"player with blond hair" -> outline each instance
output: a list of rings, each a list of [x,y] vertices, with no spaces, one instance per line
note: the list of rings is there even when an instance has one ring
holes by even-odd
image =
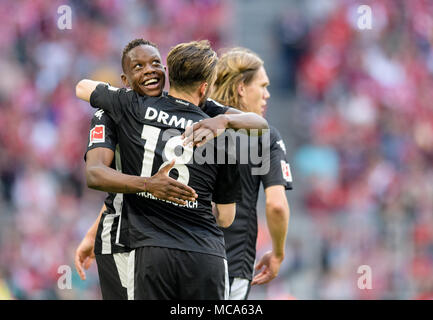
[[[236,217],[232,225],[228,228],[223,230],[226,243],[226,252],[228,260],[230,283],[230,299],[247,299],[251,285],[267,283],[277,276],[285,254],[285,243],[289,220],[289,206],[284,190],[292,188],[292,179],[289,166],[286,159],[286,150],[282,139],[278,131],[270,126],[270,171],[263,175],[253,175],[251,169],[254,165],[252,163],[240,165],[242,192],[242,200],[236,204]],[[217,77],[212,98],[218,102],[246,112],[253,112],[259,115],[264,115],[270,95],[268,91],[269,80],[265,70],[263,61],[256,53],[244,48],[233,48],[222,55],[218,61],[217,70]],[[272,241],[272,250],[266,253],[258,262],[255,269],[262,271],[253,277],[253,272],[256,253],[257,225],[257,212],[256,207],[259,189],[262,182],[266,197],[266,215],[268,228]]]

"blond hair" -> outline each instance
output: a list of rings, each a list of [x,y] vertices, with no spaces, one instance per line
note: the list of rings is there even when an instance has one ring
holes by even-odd
[[[218,58],[216,52],[212,49],[208,40],[201,40],[178,44],[169,51],[167,58],[167,64],[169,75],[169,80],[171,88],[180,89],[184,91],[189,91],[201,83],[206,82],[211,87],[215,79]]]
[[[238,87],[241,82],[247,85],[252,81],[257,72],[263,65],[263,60],[255,53],[245,48],[237,47],[231,49],[223,54],[220,58],[217,65],[217,77],[212,95],[213,99],[223,104],[228,105],[241,110],[244,108],[240,103],[240,97],[238,91]]]

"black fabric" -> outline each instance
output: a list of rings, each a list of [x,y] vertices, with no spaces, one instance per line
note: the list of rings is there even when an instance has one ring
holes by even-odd
[[[84,158],[86,161],[87,152],[96,148],[107,148],[116,153],[117,140],[118,142],[116,129],[114,121],[101,109],[97,110],[92,118],[89,133],[86,151]],[[107,209],[103,214],[100,220],[95,241],[95,245],[94,250],[96,256],[102,254],[102,238],[103,222],[107,215],[115,215],[116,211],[113,204],[116,194],[114,193],[108,193],[104,201],[104,203]],[[122,236],[127,230],[126,218],[127,217],[120,219],[121,212],[117,212],[119,216],[115,218],[110,230],[111,238],[111,248],[109,251],[105,251],[104,254],[127,252],[130,250],[124,246],[118,245],[116,242],[117,229],[120,225],[122,229]],[[92,134],[96,128],[102,129],[98,134],[103,135],[103,139],[92,139]],[[112,161],[111,168],[120,170],[121,169],[116,167],[116,161]]]
[[[121,282],[115,261],[113,255],[107,255],[97,255],[96,260],[98,271],[100,286],[103,300],[127,300],[127,289],[121,285]]]
[[[212,99],[207,99],[207,100],[202,107],[203,112],[204,112],[210,117],[214,117],[218,115],[226,113],[229,108],[229,107],[223,105],[219,103]]]
[[[242,200],[236,204],[236,216],[234,221],[230,227],[222,229],[223,230],[226,243],[226,251],[229,269],[229,275],[232,277],[238,277],[252,280],[254,263],[256,254],[256,244],[258,228],[257,223],[257,202],[260,185],[261,182],[265,188],[275,185],[281,185],[288,189],[292,189],[292,183],[285,178],[283,174],[282,161],[287,164],[285,149],[280,135],[275,128],[271,127],[267,134],[271,136],[261,138],[257,140],[253,138],[248,140],[249,144],[247,145],[250,151],[258,147],[260,155],[266,147],[263,142],[264,138],[269,140],[269,158],[264,157],[263,161],[269,161],[269,171],[263,175],[252,175],[252,169],[257,168],[260,164],[254,165],[251,163],[240,165],[242,191]],[[248,152],[242,149],[246,147],[238,143],[238,152]],[[254,145],[256,141],[258,145]]]
[[[156,247],[143,247],[135,249],[134,292],[134,300],[223,300],[225,291],[225,280],[226,272],[223,258],[211,255],[168,248]]]
[[[116,126],[113,120],[102,109],[98,109],[92,118],[89,133],[86,152],[83,158],[86,160],[87,151],[97,148],[107,148],[116,152],[116,148],[118,144]],[[110,231],[111,237],[111,251],[105,251],[104,254],[127,252],[131,250],[124,245],[120,245],[116,243],[117,229],[119,226],[119,222],[121,222],[120,243],[128,242],[127,240],[127,217],[123,216],[121,221],[120,217],[115,218]],[[115,209],[113,205],[113,201],[116,195],[115,193],[108,193],[104,201],[107,209],[102,216],[98,227],[94,251],[96,256],[102,254],[102,238],[103,222],[107,215],[116,214]],[[218,103],[211,99],[208,99],[205,104],[202,110],[210,117],[225,113],[229,108]],[[93,131],[96,127],[102,125],[104,126],[104,141],[91,141]],[[115,161],[112,162],[111,168],[116,169]],[[168,92],[163,92],[163,96],[168,96]],[[237,184],[229,184],[233,186]],[[116,168],[120,171],[121,168]],[[227,201],[224,199],[220,201]]]
[[[205,253],[225,257],[225,251],[223,233],[217,226],[211,204],[212,198],[224,199],[224,203],[232,203],[241,198],[241,188],[238,165],[198,164],[191,160],[185,164],[178,161],[169,175],[186,183],[196,191],[198,199],[183,206],[157,199],[148,193],[132,194],[124,194],[122,213],[128,215],[129,233],[129,242],[124,245],[135,249],[142,246],[158,246]],[[99,84],[92,94],[90,101],[92,106],[104,109],[116,122],[123,174],[151,176],[167,163],[165,156],[168,152],[175,152],[168,147],[170,141],[177,145],[181,144],[180,136],[187,126],[208,117],[200,108],[183,100],[167,97],[151,97],[141,96],[133,91],[125,89],[114,90],[107,85]],[[231,181],[231,188],[227,188],[226,181]]]

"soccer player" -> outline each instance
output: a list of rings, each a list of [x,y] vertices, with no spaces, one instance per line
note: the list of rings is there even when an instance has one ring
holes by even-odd
[[[75,265],[81,278],[85,280],[85,274],[83,268],[88,269],[96,256],[102,296],[104,299],[127,299],[126,282],[126,270],[128,253],[131,250],[120,243],[120,238],[127,230],[127,224],[121,210],[123,194],[109,193],[105,199],[104,204],[98,217],[83,239],[78,248],[75,258]],[[153,44],[142,39],[131,42],[125,47],[122,57],[122,66],[125,72],[120,76],[125,85],[134,87],[140,94],[152,96],[161,96],[165,81],[165,70],[162,64],[159,52]],[[117,136],[114,121],[102,110],[98,110],[92,119],[86,154],[86,174],[89,187],[100,188],[95,182],[99,181],[99,177],[103,178],[107,171],[116,174],[115,168],[121,170],[120,156],[118,152]],[[194,200],[196,195],[193,189],[168,176],[168,171],[174,165],[172,164],[163,168],[151,178],[133,176],[125,177],[136,182],[136,192],[147,190],[159,198],[173,201],[184,205],[186,200]],[[129,54],[142,59],[142,63],[150,66],[145,75],[158,80],[157,84],[140,86],[134,77],[136,74],[124,64],[130,61]],[[119,185],[124,185],[125,176],[117,175]],[[140,46],[140,50],[130,51]]]
[[[252,175],[252,163],[240,165],[241,178],[243,193],[241,202],[237,203],[235,220],[229,228],[223,230],[225,238],[228,261],[230,282],[230,299],[247,299],[251,285],[267,283],[277,276],[285,254],[285,243],[289,219],[289,208],[285,190],[292,188],[292,180],[289,166],[286,159],[286,151],[284,143],[277,129],[270,127],[270,171],[264,175]],[[253,112],[263,116],[270,95],[267,89],[269,82],[262,60],[253,52],[242,48],[233,48],[220,57],[217,67],[217,76],[214,92],[212,96],[218,102],[238,108],[244,111]],[[253,278],[253,272],[256,253],[257,225],[257,214],[256,207],[260,183],[263,183],[266,199],[266,213],[267,223],[272,242],[272,251],[267,252],[259,261],[256,266],[256,270],[263,270]]]
[[[179,44],[170,51],[167,60],[169,71],[170,87],[169,96],[156,98],[143,96],[131,90],[113,88],[106,84],[83,79],[77,86],[77,96],[106,111],[117,125],[123,172],[134,175],[147,175],[167,165],[173,157],[178,160],[174,167],[177,172],[177,179],[192,187],[198,195],[197,200],[188,202],[184,207],[172,202],[162,201],[145,192],[140,193],[124,194],[123,210],[128,215],[128,246],[134,249],[128,259],[128,271],[134,275],[128,278],[128,297],[138,299],[224,299],[228,293],[228,281],[223,234],[216,224],[226,227],[233,222],[235,211],[235,203],[240,197],[240,181],[236,165],[208,163],[199,164],[192,161],[193,151],[191,147],[182,147],[181,134],[187,125],[208,118],[198,106],[205,102],[214,80],[217,58],[207,41]],[[104,180],[104,190],[123,192],[130,190],[127,184],[124,189],[115,187],[115,179],[108,175]],[[217,214],[213,216],[211,201],[216,202]],[[175,155],[178,148],[183,149],[181,155]]]
[[[126,236],[127,226],[125,219],[121,213],[122,195],[109,193],[98,217],[81,242],[76,251],[75,260],[75,266],[81,278],[85,279],[84,269],[88,269],[96,255],[102,295],[104,299],[126,299],[126,261],[130,249],[120,244],[120,238]],[[132,88],[141,95],[161,96],[165,81],[165,69],[162,64],[160,54],[155,44],[142,39],[136,39],[127,44],[122,54],[122,66],[123,72],[121,79],[125,86]],[[102,110],[98,110],[92,119],[86,156],[86,171],[89,187],[100,188],[95,182],[115,167],[113,159],[117,149],[117,136],[115,126],[110,117]],[[225,116],[204,120],[200,122],[204,138],[223,125],[234,128],[267,128],[267,123],[263,118],[251,113],[242,113],[235,109],[222,106],[207,99],[203,109],[210,117],[225,113]],[[173,164],[162,169],[157,174],[150,178],[127,177],[130,179],[136,179],[138,184],[143,187],[144,181],[156,197],[184,204],[186,199],[190,201],[195,194],[194,190],[178,182],[167,175]],[[116,161],[120,170],[120,155],[116,152]],[[197,141],[205,142],[197,135]],[[150,80],[150,84],[143,83]]]

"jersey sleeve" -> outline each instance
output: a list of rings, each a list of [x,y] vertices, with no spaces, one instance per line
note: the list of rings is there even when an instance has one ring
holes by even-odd
[[[117,135],[114,122],[108,114],[101,109],[98,109],[95,113],[92,119],[88,137],[86,152],[84,156],[85,161],[87,152],[95,148],[101,147],[104,148],[108,148],[114,151],[118,142]]]
[[[280,185],[284,186],[286,190],[293,189],[292,182],[292,176],[289,164],[287,160],[286,149],[284,142],[281,137],[279,133],[276,129],[271,127],[270,134],[270,164],[268,173],[261,177],[262,182],[265,189],[268,187],[276,185]]]
[[[121,119],[123,115],[124,111],[128,106],[131,101],[132,93],[131,89],[120,88],[116,88],[104,83],[102,83],[97,85],[97,86],[90,96],[90,103],[92,107],[101,109],[108,113],[111,116],[115,123],[118,123]]]
[[[212,99],[210,99],[208,98],[205,103],[202,109],[202,111],[206,113],[209,117],[214,117],[218,115],[226,113],[229,108],[229,107],[223,105],[219,103]]]
[[[228,204],[237,202],[241,201],[242,197],[242,189],[240,177],[239,166],[236,164],[224,164],[218,165],[218,172],[216,181],[212,197],[212,201],[218,204]]]

